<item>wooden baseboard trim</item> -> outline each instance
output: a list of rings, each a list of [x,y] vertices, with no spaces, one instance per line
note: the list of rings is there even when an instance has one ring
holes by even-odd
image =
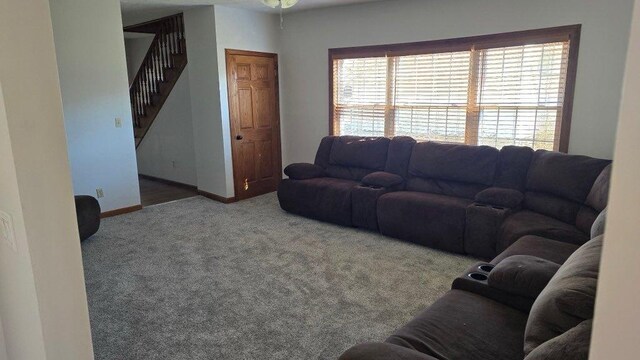
[[[101,213],[100,217],[102,218],[106,218],[124,214],[133,212],[141,210],[143,208],[142,205],[134,205],[136,206],[132,206],[113,210]]]
[[[235,197],[227,198],[201,190],[198,189],[198,194],[202,196],[206,197],[212,200],[220,202],[226,204],[237,202],[237,200]]]
[[[178,187],[180,187],[196,191],[198,187],[191,185],[174,181],[156,177],[154,176],[139,174],[139,177],[147,180],[159,182]]]

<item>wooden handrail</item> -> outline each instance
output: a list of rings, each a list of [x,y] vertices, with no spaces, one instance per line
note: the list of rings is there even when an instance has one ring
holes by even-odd
[[[158,36],[160,35],[156,34],[153,39],[145,55],[137,73],[132,82],[130,86],[130,90],[134,85],[135,83],[139,81],[140,76],[142,72],[141,70],[142,70],[147,59],[151,57],[151,53],[153,49],[157,46]]]
[[[154,105],[154,99],[157,95],[168,96],[168,94],[160,94],[161,85],[166,79],[166,71],[174,68],[176,63],[175,56],[186,55],[186,49],[184,31],[184,23],[182,14],[178,14],[140,25],[148,26],[152,25],[156,29],[154,37],[130,86],[130,94],[134,126],[142,128],[141,118],[147,115],[148,107]],[[164,102],[164,99],[158,102]]]

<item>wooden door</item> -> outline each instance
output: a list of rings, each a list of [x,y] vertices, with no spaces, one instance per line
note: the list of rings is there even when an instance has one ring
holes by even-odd
[[[275,191],[282,177],[279,107],[277,72],[278,66],[276,54],[261,53],[232,50],[226,50],[226,56],[232,148],[235,192],[236,199],[240,200]]]

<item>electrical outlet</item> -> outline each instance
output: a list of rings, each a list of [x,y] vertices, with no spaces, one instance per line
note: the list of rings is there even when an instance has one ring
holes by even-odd
[[[115,118],[115,127],[117,128],[121,128],[122,126],[122,119],[120,117],[116,117],[118,118]]]
[[[98,188],[97,190],[96,188],[96,192],[97,198],[103,198],[104,196],[104,192],[102,188]]]
[[[14,233],[13,228],[13,224],[12,219],[10,215],[4,212],[0,211],[0,241],[6,244],[15,252],[17,252],[17,247]]]

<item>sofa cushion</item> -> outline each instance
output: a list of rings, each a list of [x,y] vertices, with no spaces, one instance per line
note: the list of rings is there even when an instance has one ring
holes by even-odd
[[[586,200],[584,206],[582,206],[576,217],[576,226],[584,232],[590,232],[591,228],[599,215],[607,206],[609,189],[609,184],[611,172],[611,163],[603,170],[594,183]]]
[[[407,136],[396,136],[391,139],[389,145],[385,170],[387,172],[396,174],[406,178],[408,175],[408,168],[409,162],[413,148],[417,141],[412,138]]]
[[[318,165],[305,163],[295,163],[287,166],[284,170],[285,175],[292,179],[301,180],[316,178],[324,176],[324,169]]]
[[[541,292],[559,268],[559,264],[540,258],[528,255],[515,255],[507,258],[502,261],[489,273],[488,282],[489,286],[499,289],[508,293],[531,298],[536,298]]]
[[[592,329],[592,324],[593,320],[589,319],[582,322],[561,335],[543,343],[527,355],[524,360],[587,360],[589,356],[590,341]]]
[[[534,303],[527,322],[525,334],[525,353],[528,354],[542,344],[566,332],[575,327],[585,320],[592,319],[593,315],[603,238],[599,236],[591,240],[576,250],[561,267]]]
[[[523,236],[528,235],[535,235],[551,239],[579,245],[583,244],[589,240],[589,236],[578,229],[574,226],[551,217],[527,210],[522,210],[510,216],[503,222],[499,231],[497,245],[497,251],[503,251]]]
[[[410,177],[407,181],[406,190],[458,197],[469,199],[474,199],[477,194],[487,188],[487,185],[459,182],[447,180],[432,179],[416,177]]]
[[[355,346],[347,350],[338,360],[437,360],[436,358],[405,347],[387,343],[363,343]]]
[[[500,150],[495,180],[493,185],[497,187],[508,188],[523,191],[525,187],[526,177],[534,151],[530,147],[510,146],[505,146]]]
[[[577,245],[563,242],[542,237],[533,235],[527,235],[519,239],[491,261],[492,264],[498,264],[505,259],[515,255],[528,255],[540,258],[556,263],[560,265],[564,263],[574,251],[580,247]]]
[[[330,155],[333,143],[338,136],[325,136],[321,141],[317,151],[315,159],[314,164],[320,166],[325,169],[330,166],[329,161]]]
[[[520,359],[524,358],[523,349],[523,340],[527,314],[474,293],[458,290],[451,290],[390,337],[387,342],[412,349],[440,359],[470,359],[481,360]]]
[[[525,193],[525,198],[523,204],[525,208],[554,218],[570,224],[575,224],[576,218],[583,204],[577,202],[553,195],[540,192],[531,192],[529,191]]]
[[[492,185],[494,178],[498,155],[499,151],[493,147],[450,144],[445,144],[433,142],[425,142],[414,145],[409,165],[409,171],[410,175],[418,177],[488,185]]]
[[[528,191],[532,191],[546,193],[577,202],[583,203],[590,191],[593,184],[604,168],[609,165],[610,161],[604,160],[578,155],[570,155],[561,153],[542,150],[537,150],[534,155],[528,173],[526,187]]]
[[[343,179],[355,181],[360,181],[366,176],[376,171],[371,169],[352,167],[341,166],[329,165],[325,171],[325,176],[333,178]]]
[[[441,195],[407,191],[387,193],[379,198],[377,211],[379,228],[382,234],[418,243],[427,246],[460,253],[464,252],[463,241],[466,213],[466,209],[472,202],[472,200]]]
[[[523,195],[520,191],[512,189],[504,188],[491,187],[482,191],[475,196],[475,201],[482,204],[486,204],[493,205],[506,208],[515,208],[519,207],[523,199]]]
[[[324,221],[332,222],[340,225],[351,226],[352,210],[352,199],[351,195],[352,191],[359,183],[355,181],[325,177],[305,180],[296,180],[286,179],[281,182],[278,188],[278,196],[281,207],[287,211],[304,216]]]
[[[366,176],[362,179],[362,183],[368,186],[381,187],[388,188],[400,185],[405,181],[401,176],[392,173],[384,172],[375,172]]]
[[[382,137],[367,137],[345,136],[336,137],[331,148],[329,161],[330,165],[348,167],[362,168],[381,171],[385,169],[387,159],[387,155],[390,139]]]
[[[604,168],[595,181],[585,201],[585,205],[589,206],[599,212],[603,210],[607,205],[608,201],[609,187],[610,182],[611,170],[612,166],[610,164]]]
[[[590,230],[590,234],[591,238],[593,238],[604,234],[605,230],[606,221],[607,213],[607,207],[600,212],[600,213],[593,223],[591,228]]]

